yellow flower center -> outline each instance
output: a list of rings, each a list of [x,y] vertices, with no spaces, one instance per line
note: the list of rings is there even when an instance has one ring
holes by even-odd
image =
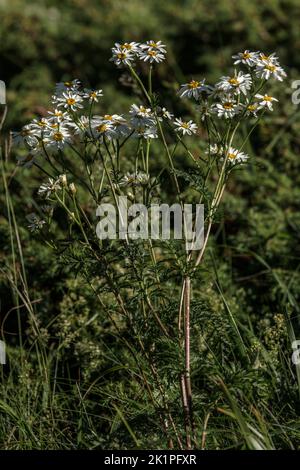
[[[189,88],[194,89],[198,87],[199,86],[199,82],[194,80],[191,80],[191,81],[188,85]]]
[[[70,106],[74,105],[76,101],[75,100],[74,98],[68,98],[67,101],[66,101],[69,106]]]
[[[122,60],[126,58],[126,53],[122,52],[121,52],[117,54],[117,57]]]
[[[242,57],[244,58],[242,59],[247,59],[251,58],[251,54],[246,52],[244,53],[243,53]]]
[[[234,153],[228,153],[228,159],[231,159],[232,160],[236,158],[236,154]]]
[[[225,102],[224,104],[223,102],[223,107],[224,109],[228,109],[228,110],[233,108],[233,104],[230,102]]]
[[[56,129],[54,128],[58,128],[58,124],[57,123],[53,123],[52,125],[51,123],[51,128]]]
[[[102,124],[100,125],[95,129],[100,133],[102,133],[106,131],[107,130],[107,126],[106,124]]]
[[[265,61],[269,60],[269,56],[268,56],[264,54],[260,54],[261,59]]]
[[[132,47],[129,43],[125,43],[120,46],[125,49],[130,50],[132,49]]]
[[[235,78],[233,78],[235,77],[231,78],[228,80],[229,84],[233,86],[237,86],[239,85],[239,81]]]
[[[257,108],[257,105],[249,105],[247,108],[250,112],[254,112]]]
[[[68,88],[72,86],[72,82],[66,81],[65,83],[64,81],[64,86],[68,87]]]
[[[189,124],[187,123],[182,123],[182,127],[186,129],[189,129]]]
[[[264,101],[271,102],[272,101],[272,97],[268,95],[264,95],[263,100]]]
[[[53,114],[57,117],[61,117],[63,114],[61,111],[57,111]]]
[[[267,64],[265,68],[270,71],[273,72],[276,70],[276,66],[275,66],[271,64]]]
[[[154,57],[158,54],[157,53],[156,51],[149,50],[151,51],[148,51],[148,55]]]
[[[106,115],[103,117],[107,120],[112,120],[113,119],[112,115]]]
[[[46,123],[45,122],[41,120],[41,121],[38,122],[38,125],[41,127],[46,127]]]
[[[95,92],[91,92],[90,94],[90,98],[95,99],[97,98],[97,93]]]
[[[155,48],[159,47],[158,46],[158,44],[156,42],[152,41],[150,43],[149,41],[149,46]]]
[[[54,133],[53,137],[55,141],[62,141],[63,139],[63,134],[59,132],[55,132],[57,133]]]

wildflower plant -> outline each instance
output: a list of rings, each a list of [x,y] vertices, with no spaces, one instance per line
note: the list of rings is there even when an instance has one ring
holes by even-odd
[[[267,55],[261,52],[244,51],[233,56],[234,66],[232,73],[223,76],[214,84],[208,84],[205,79],[184,83],[178,91],[178,99],[190,100],[194,103],[198,124],[189,118],[176,116],[164,107],[163,98],[153,91],[152,76],[159,64],[166,59],[167,47],[160,41],[149,40],[145,43],[132,42],[113,45],[111,61],[119,68],[127,70],[139,89],[141,100],[132,104],[127,112],[112,115],[101,107],[102,90],[87,89],[77,80],[57,84],[52,100],[53,109],[45,116],[35,119],[13,135],[15,143],[24,147],[28,153],[19,160],[20,165],[38,167],[46,178],[36,193],[40,201],[40,215],[29,214],[30,230],[39,232],[68,265],[81,274],[96,296],[102,309],[136,361],[137,375],[159,419],[166,446],[191,449],[199,446],[199,432],[193,406],[191,352],[193,304],[193,284],[202,274],[201,266],[217,212],[229,179],[235,169],[246,170],[252,158],[244,152],[248,140],[265,113],[272,111],[278,100],[269,94],[268,87],[271,80],[283,80],[286,75],[275,54]],[[185,239],[168,241],[145,239],[99,240],[96,235],[95,210],[100,203],[113,202],[118,209],[118,196],[128,196],[132,202],[140,202],[150,207],[151,203],[162,203],[162,187],[165,173],[173,186],[176,199],[183,209],[185,202],[196,201],[205,205],[205,231],[204,242],[200,250],[189,250]],[[55,212],[59,208],[64,211],[69,227],[63,242],[55,236]],[[169,351],[174,350],[176,359],[171,365],[160,367],[166,343]],[[164,165],[159,172],[153,170],[153,147],[164,156]],[[177,160],[178,154],[184,154],[189,170],[182,171]],[[174,396],[182,408],[182,421],[174,411]],[[141,62],[148,68],[146,78],[140,71]],[[186,181],[193,190],[193,196],[186,192]],[[173,288],[170,279],[176,280],[177,292]],[[172,399],[169,395],[169,388],[176,390]],[[195,154],[193,140],[199,150]],[[122,326],[126,324],[126,335]],[[95,106],[101,113],[95,113]]]

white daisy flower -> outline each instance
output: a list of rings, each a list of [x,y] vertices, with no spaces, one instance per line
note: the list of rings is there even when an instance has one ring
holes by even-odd
[[[103,95],[103,90],[93,90],[85,89],[84,91],[83,98],[88,99],[90,103],[97,102],[98,102],[98,98],[102,97]]]
[[[246,110],[245,111],[245,115],[248,116],[257,117],[257,112],[258,112],[260,108],[258,103],[254,102],[256,103],[249,103],[246,105],[245,106]]]
[[[201,95],[203,93],[211,94],[213,87],[209,86],[210,85],[205,85],[205,79],[201,80],[203,81],[192,80],[188,83],[183,84],[178,92],[180,97],[182,98],[186,97],[187,98],[192,98],[192,97],[197,100]]]
[[[279,66],[279,61],[277,55],[274,53],[267,55],[261,52],[260,51],[257,55],[257,63],[266,64],[271,63]]]
[[[54,193],[57,191],[62,189],[61,186],[61,184],[59,180],[55,180],[51,178],[49,178],[47,182],[42,184],[39,189],[38,191],[38,195],[47,199],[48,198]]]
[[[108,120],[104,121],[99,117],[94,117],[91,122],[91,126],[94,138],[101,138],[105,137],[109,140],[116,138],[116,132],[112,123],[107,121]]]
[[[132,51],[124,48],[113,48],[112,51],[113,54],[110,60],[114,62],[117,66],[128,65],[132,65],[130,64],[134,61],[135,57]]]
[[[40,217],[36,215],[38,214],[32,213],[28,215],[27,214],[26,218],[30,223],[28,226],[29,230],[32,232],[36,232],[42,229],[44,224],[46,223],[45,221],[40,218]]]
[[[259,109],[264,108],[266,108],[270,110],[271,111],[273,111],[273,102],[277,102],[279,101],[275,98],[269,95],[265,94],[266,95],[256,94],[255,97],[256,98],[259,100],[259,104],[258,105]]]
[[[61,123],[60,122],[66,121],[70,121],[70,117],[68,113],[58,109],[54,109],[54,111],[48,111],[48,113],[50,116],[49,121]]]
[[[275,63],[268,61],[270,62],[260,63],[256,66],[255,72],[257,76],[258,77],[267,80],[271,77],[277,79],[275,80],[283,81],[283,80],[287,75],[283,68],[280,66],[275,64]]]
[[[139,58],[144,61],[146,62],[148,61],[151,63],[158,63],[162,62],[165,58],[165,55],[161,52],[159,50],[155,50],[151,48],[143,50],[139,53]]]
[[[67,144],[71,142],[71,136],[67,128],[62,126],[58,126],[60,128],[51,130],[47,135],[48,142],[47,143],[47,147],[54,150],[62,150]]]
[[[113,46],[112,50],[124,50],[129,51],[133,53],[138,53],[140,49],[140,44],[136,42],[129,42],[131,43],[126,42],[124,43],[115,43],[114,48]]]
[[[138,106],[136,104],[132,104],[130,108],[129,113],[131,117],[130,121],[131,123],[134,127],[150,125],[155,125],[155,118],[152,112],[151,108],[146,108],[146,107],[142,105]]]
[[[81,95],[75,92],[72,91],[62,92],[61,96],[53,96],[53,103],[57,105],[58,108],[63,107],[69,111],[77,111],[77,109],[82,108],[84,106],[80,103],[84,100],[83,99]]]
[[[243,51],[245,52],[236,53],[238,54],[232,56],[233,59],[235,59],[234,64],[235,65],[242,63],[243,64],[252,67],[256,65],[258,54],[257,52],[251,52],[248,50]]]
[[[31,123],[29,124],[29,128],[30,128],[34,136],[38,138],[42,137],[47,129],[52,123],[51,119],[41,118],[39,119],[33,119]]]
[[[240,151],[230,146],[226,153],[227,161],[227,163],[233,165],[241,163],[245,163],[249,158],[249,156],[243,152]],[[221,159],[224,160],[224,157]]]
[[[227,76],[221,77],[220,81],[216,84],[216,88],[223,90],[227,93],[233,92],[234,93],[239,94],[242,92],[245,96],[251,87],[252,83],[251,74],[244,74],[240,71],[237,73],[235,72],[234,76]]]
[[[154,50],[162,53],[166,53],[166,45],[163,44],[162,41],[156,41],[150,40],[145,43],[140,44],[140,48],[144,50]]]
[[[240,112],[241,108],[241,106],[234,101],[231,97],[227,97],[219,103],[217,103],[212,107],[212,111],[216,113],[218,117],[225,117],[225,119],[232,118]]]
[[[184,121],[180,118],[176,118],[174,121],[175,127],[175,132],[178,132],[182,134],[183,135],[188,134],[186,135],[191,135],[196,133],[197,131],[197,126],[192,120],[188,121]]]

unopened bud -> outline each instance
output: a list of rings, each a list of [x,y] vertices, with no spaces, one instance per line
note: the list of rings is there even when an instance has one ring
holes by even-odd
[[[76,187],[74,183],[72,183],[69,185],[69,189],[72,194],[75,195],[77,191]]]
[[[66,187],[67,185],[67,178],[66,174],[63,174],[59,176],[59,180],[62,185],[62,186]]]

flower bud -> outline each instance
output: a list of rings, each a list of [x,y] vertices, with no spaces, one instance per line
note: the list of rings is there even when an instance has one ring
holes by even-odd
[[[69,189],[71,193],[71,194],[75,195],[77,191],[76,187],[74,183],[72,183],[69,185]]]
[[[59,176],[59,180],[63,187],[66,187],[67,185],[67,178],[66,174],[63,174]]]

